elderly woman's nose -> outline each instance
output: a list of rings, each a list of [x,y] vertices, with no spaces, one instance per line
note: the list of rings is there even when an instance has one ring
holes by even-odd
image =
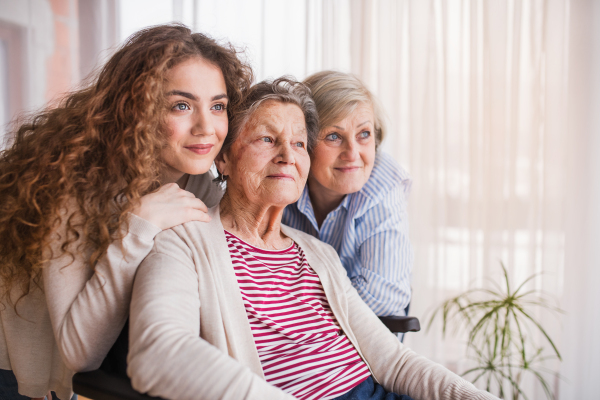
[[[210,110],[198,110],[194,115],[194,122],[192,128],[192,135],[214,135],[216,131],[213,122],[212,116]]]
[[[359,156],[359,152],[358,145],[355,141],[351,140],[348,140],[344,142],[343,146],[343,150],[340,156],[343,160],[349,161],[353,161],[357,159]]]
[[[276,162],[287,163],[294,163],[295,161],[294,155],[293,153],[292,144],[288,142],[284,142],[278,147],[279,151]]]

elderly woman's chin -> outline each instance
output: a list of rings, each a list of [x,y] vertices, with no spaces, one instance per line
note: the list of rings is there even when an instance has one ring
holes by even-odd
[[[301,194],[305,186],[306,178],[296,175],[280,173],[269,173],[262,178],[258,184],[249,184],[246,182],[238,186],[233,182],[228,182],[228,186],[232,189],[237,186],[238,190],[231,190],[230,196],[234,198],[242,199],[250,205],[254,204],[269,207],[284,207],[297,201]],[[240,193],[233,193],[239,190]]]
[[[282,206],[284,207],[297,201],[300,196],[305,185],[305,179],[301,180],[301,184],[297,184],[296,181],[288,180],[284,178],[274,177],[267,177],[265,191],[261,199],[262,202],[276,206]]]

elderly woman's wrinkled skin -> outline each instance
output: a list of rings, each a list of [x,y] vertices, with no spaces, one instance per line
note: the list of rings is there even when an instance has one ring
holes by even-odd
[[[262,104],[252,115],[229,150],[217,158],[216,163],[222,174],[227,176],[228,189],[221,203],[221,219],[225,229],[233,230],[243,239],[256,246],[264,248],[281,248],[290,244],[290,239],[283,236],[279,231],[280,217],[285,206],[298,200],[306,182],[310,166],[310,160],[307,150],[307,135],[303,111],[296,105],[270,100]]]
[[[360,104],[350,115],[331,126],[326,126],[321,129],[315,149],[312,155],[312,165],[308,180],[309,192],[319,226],[329,212],[336,208],[340,203],[345,195],[359,191],[369,179],[372,171],[376,153],[374,125],[375,118],[372,105]]]

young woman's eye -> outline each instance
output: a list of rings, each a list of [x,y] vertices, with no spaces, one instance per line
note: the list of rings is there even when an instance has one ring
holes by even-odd
[[[223,111],[227,109],[227,107],[226,105],[222,103],[218,103],[213,106],[212,109],[216,111]]]
[[[182,102],[174,105],[173,110],[178,111],[185,111],[190,110],[190,106],[186,103]]]
[[[325,140],[330,141],[336,141],[341,139],[339,135],[336,133],[331,133],[325,136]]]
[[[360,138],[358,139],[365,139],[370,137],[371,136],[371,132],[369,131],[364,131],[360,133],[359,133],[358,137]]]

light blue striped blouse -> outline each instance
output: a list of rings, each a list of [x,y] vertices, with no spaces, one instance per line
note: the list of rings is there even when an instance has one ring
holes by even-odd
[[[410,300],[410,287],[413,258],[413,252],[409,240],[406,204],[411,184],[410,176],[388,155],[378,151],[370,178],[360,191],[347,195],[339,206],[327,215],[320,229],[317,225],[307,186],[297,202],[286,207],[281,221],[285,224],[308,233],[333,246],[340,256],[341,261],[358,293],[370,308],[379,316],[405,315],[404,310]]]

